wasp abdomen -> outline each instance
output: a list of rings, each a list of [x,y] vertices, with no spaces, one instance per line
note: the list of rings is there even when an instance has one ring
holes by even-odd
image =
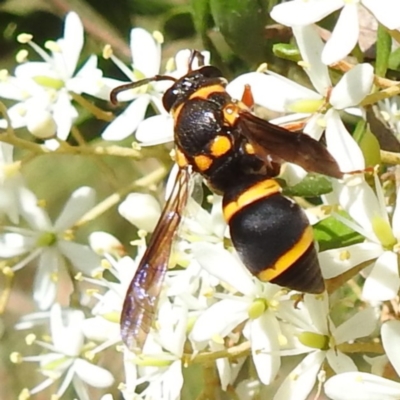
[[[305,214],[298,205],[280,194],[280,187],[274,179],[265,179],[248,187],[235,188],[235,192],[226,192],[224,198],[224,214],[230,228],[230,232],[233,244],[246,267],[262,281],[267,281],[292,289],[310,293],[320,293],[324,291],[324,282],[320,270],[316,252],[314,246],[312,229]]]

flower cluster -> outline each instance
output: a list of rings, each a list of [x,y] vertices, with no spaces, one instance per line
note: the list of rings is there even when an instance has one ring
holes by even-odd
[[[162,34],[134,27],[130,36],[132,65],[127,67],[106,45],[103,56],[118,67],[131,83],[146,79],[145,84],[117,94],[125,109],[110,121],[100,135],[103,146],[69,145],[68,136],[75,133],[82,108],[106,119],[110,116],[93,104],[98,99],[108,101],[112,90],[127,83],[103,75],[94,54],[77,70],[84,41],[84,28],[76,12],[66,15],[63,37],[40,48],[27,33],[19,36],[19,41],[31,47],[43,61],[29,61],[27,51],[19,53],[14,75],[0,70],[0,97],[14,102],[0,120],[0,214],[4,221],[0,234],[0,268],[6,278],[5,294],[11,290],[11,281],[22,269],[35,268],[32,296],[38,311],[23,316],[16,325],[17,331],[27,331],[26,344],[42,349],[33,356],[25,348],[10,353],[13,363],[35,362],[43,379],[37,386],[22,388],[18,399],[25,399],[47,389],[55,400],[72,390],[79,399],[92,399],[95,388],[120,392],[125,400],[179,399],[192,375],[197,382],[199,365],[206,380],[199,398],[219,398],[221,390],[241,399],[305,400],[323,391],[330,399],[400,399],[400,385],[387,374],[389,362],[400,375],[400,361],[395,349],[400,337],[398,316],[400,216],[400,198],[391,176],[382,181],[377,168],[369,168],[368,150],[354,133],[350,117],[365,125],[366,111],[363,105],[378,89],[372,65],[362,62],[333,78],[328,67],[349,55],[359,39],[358,8],[365,8],[388,30],[400,29],[397,11],[400,3],[388,0],[378,6],[375,1],[293,0],[274,6],[271,17],[292,28],[301,60],[299,64],[311,84],[307,87],[263,68],[241,75],[227,84],[226,91],[235,99],[241,99],[249,86],[256,104],[283,114],[271,122],[285,126],[300,125],[304,134],[323,141],[345,176],[340,180],[329,178],[330,190],[321,195],[317,206],[307,202],[306,213],[316,232],[330,231],[332,220],[356,238],[349,244],[337,229],[339,240],[320,251],[318,257],[327,290],[319,295],[303,294],[255,278],[243,264],[235,250],[222,211],[222,198],[216,193],[203,199],[201,185],[193,176],[178,232],[157,229],[163,201],[158,185],[167,174],[166,163],[146,159],[139,167],[146,172],[134,183],[96,204],[94,189],[84,186],[75,190],[53,223],[46,209],[48,204],[31,190],[22,168],[30,161],[13,154],[15,146],[41,154],[93,155],[110,154],[145,158],[141,148],[174,141],[174,119],[163,107],[163,96],[174,80],[150,81],[155,75],[164,74],[176,79],[199,67],[198,60],[190,60],[191,50],[182,50],[162,68]],[[75,241],[79,228],[117,204],[119,214],[133,225],[129,252],[118,238],[106,232],[92,231],[86,245]],[[129,349],[120,339],[120,321],[128,314],[123,302],[127,292],[141,306],[157,291],[157,304],[141,310],[145,320],[151,314],[152,321],[131,321],[147,329],[143,349]],[[148,238],[154,230],[168,245],[174,239],[166,273],[148,259]],[[333,33],[324,45],[315,23],[337,10],[341,10]],[[307,172],[296,165],[286,164],[281,175],[289,185],[304,182]],[[396,117],[398,98],[381,101],[382,114],[394,130],[399,128]],[[164,278],[140,290],[129,285],[138,270],[142,282],[148,283],[150,273]],[[167,199],[176,181],[177,165],[172,169],[166,187]],[[133,137],[138,141],[132,148],[107,144]],[[35,140],[22,139],[17,132],[24,127]],[[163,216],[165,224],[177,217],[174,209]],[[351,354],[376,354],[362,362]],[[210,63],[210,53],[202,52],[205,66]],[[104,400],[111,400],[113,395],[102,393]]]

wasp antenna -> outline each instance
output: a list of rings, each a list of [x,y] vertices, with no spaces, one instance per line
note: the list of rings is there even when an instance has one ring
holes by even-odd
[[[177,79],[173,77],[164,75],[156,75],[155,77],[143,79],[136,82],[131,82],[117,87],[112,90],[110,94],[110,99],[111,103],[115,105],[118,103],[117,96],[119,93],[130,89],[134,89],[152,82],[157,81],[169,80],[175,82],[177,81]]]
[[[192,66],[194,62],[195,59],[197,59],[200,67],[204,66],[204,57],[202,53],[200,51],[196,50],[192,50],[191,55],[189,59],[188,66],[189,64],[189,72],[191,72],[193,71],[193,67]]]

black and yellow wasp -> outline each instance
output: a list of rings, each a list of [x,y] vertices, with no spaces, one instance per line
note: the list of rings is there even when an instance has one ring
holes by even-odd
[[[294,202],[281,195],[281,188],[276,179],[283,162],[292,162],[307,170],[338,178],[343,175],[334,159],[323,145],[301,132],[293,132],[260,119],[251,112],[252,100],[251,89],[247,87],[240,101],[233,100],[226,90],[227,82],[217,68],[212,66],[202,66],[196,70],[191,67],[196,59],[202,64],[202,54],[193,50],[189,63],[189,72],[178,80],[170,76],[159,75],[116,88],[111,95],[111,100],[115,103],[117,94],[124,90],[141,86],[153,81],[170,80],[174,83],[163,95],[163,106],[173,116],[176,159],[179,169],[173,189],[126,295],[121,318],[121,332],[124,343],[131,349],[142,348],[155,317],[157,301],[168,266],[174,235],[178,227],[189,196],[189,183],[193,172],[201,174],[213,192],[223,195],[223,213],[230,230],[232,242],[245,266],[262,281],[268,281],[292,289],[309,293],[320,293],[325,290],[314,245],[312,229],[302,209]]]

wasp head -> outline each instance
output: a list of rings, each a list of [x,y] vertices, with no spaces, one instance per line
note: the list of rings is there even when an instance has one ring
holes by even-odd
[[[222,77],[222,73],[218,68],[211,66],[204,66],[199,69],[191,71],[189,73],[178,80],[166,91],[163,97],[163,103],[164,107],[168,112],[182,103],[186,100],[199,89],[205,87],[218,84],[226,85],[226,80]]]

